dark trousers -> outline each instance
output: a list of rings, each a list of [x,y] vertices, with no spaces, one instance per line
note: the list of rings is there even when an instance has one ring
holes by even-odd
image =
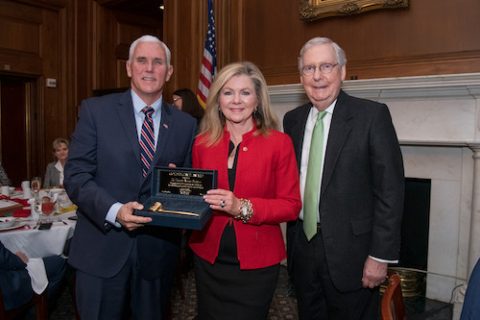
[[[146,280],[141,277],[138,272],[136,246],[134,246],[127,262],[118,274],[110,278],[101,278],[77,270],[76,275],[76,295],[77,305],[81,319],[153,319],[158,320],[165,319],[167,307],[167,302],[170,294],[173,277],[173,270],[164,273],[164,276],[153,280]]]
[[[341,292],[336,289],[330,277],[328,265],[326,259],[325,251],[320,228],[315,236],[308,242],[304,234],[301,220],[296,227],[296,241],[293,253],[293,261],[288,263],[293,263],[292,275],[296,293],[300,320],[317,320],[321,319],[336,320],[370,320],[378,318],[379,291],[378,288],[374,289],[363,288],[349,292]],[[362,282],[360,277],[357,282]]]
[[[56,303],[61,292],[61,287],[63,282],[67,264],[65,259],[59,256],[52,256],[43,258],[43,260],[49,283],[47,288],[48,296],[47,294],[50,311]]]

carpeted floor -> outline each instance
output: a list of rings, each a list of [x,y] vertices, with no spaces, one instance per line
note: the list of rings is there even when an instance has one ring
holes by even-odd
[[[193,272],[189,272],[182,280],[184,295],[184,299],[181,294],[180,286],[177,284],[173,293],[172,308],[172,315],[171,320],[190,320],[194,319],[196,312],[196,293]],[[296,299],[288,294],[288,280],[286,268],[282,267],[281,270],[279,280],[270,309],[268,320],[297,320]],[[450,320],[452,317],[452,305],[423,298],[415,298],[417,299],[405,301],[409,320]],[[49,320],[71,320],[75,319],[75,315],[73,307],[71,295],[67,286],[61,296],[55,309],[51,315]]]
[[[286,269],[282,266],[278,283],[270,309],[268,320],[291,320],[298,319],[297,315],[296,302],[295,298],[288,295],[288,282]],[[173,293],[172,320],[189,320],[194,319],[196,312],[196,295],[195,284],[192,271],[182,281],[185,292],[185,299],[182,299],[180,290],[178,285]]]
[[[171,320],[189,320],[194,319],[196,312],[196,293],[193,272],[190,272],[181,280],[184,292],[184,298],[182,298],[180,287],[177,283],[173,292],[172,309],[172,315]],[[288,285],[286,269],[282,267],[278,284],[270,309],[268,320],[293,320],[297,319],[296,302],[295,298],[288,295]],[[67,286],[59,299],[57,306],[50,316],[51,320],[67,320],[75,319],[75,315],[73,307],[71,295]]]

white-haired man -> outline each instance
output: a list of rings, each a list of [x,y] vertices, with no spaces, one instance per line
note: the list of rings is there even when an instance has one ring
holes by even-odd
[[[65,169],[65,186],[69,196],[78,207],[78,220],[70,249],[69,262],[76,270],[76,291],[77,305],[82,319],[164,319],[174,269],[179,251],[180,234],[178,229],[145,226],[152,219],[134,215],[134,210],[143,208],[142,204],[150,195],[150,184],[153,167],[173,165],[180,167],[191,166],[191,146],[196,130],[196,121],[190,116],[165,103],[162,98],[163,89],[173,72],[170,62],[170,52],[167,46],[154,36],[143,36],[132,43],[129,58],[126,65],[128,75],[131,79],[131,89],[126,92],[88,99],[82,102],[79,120],[71,141],[69,156]]]

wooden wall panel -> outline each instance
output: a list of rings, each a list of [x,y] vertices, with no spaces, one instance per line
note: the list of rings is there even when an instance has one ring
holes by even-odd
[[[0,72],[20,74],[23,74],[31,76],[40,75],[42,72],[42,62],[41,58],[37,55],[31,55],[31,54],[14,51],[0,49]]]
[[[170,92],[176,89],[186,87],[195,92],[197,88],[207,26],[207,1],[175,0],[165,0],[164,25],[164,35],[165,41],[172,51],[172,63],[174,67],[174,73],[166,89],[166,97],[170,98]],[[214,0],[217,47],[217,65],[220,67],[232,61],[241,60],[244,55],[243,45],[244,21],[244,0],[228,1]]]
[[[0,34],[0,41],[2,48],[39,55],[39,42],[40,26],[38,23],[34,23],[27,21],[21,21],[12,19],[12,18],[3,16],[0,22],[0,30],[3,30]]]
[[[41,13],[34,8],[9,2],[0,2],[0,40],[0,70],[9,73],[15,73],[37,75],[41,74],[42,70],[42,62],[40,54],[40,42],[41,26],[43,21]]]
[[[66,59],[63,48],[63,43],[64,39],[60,36],[62,28],[61,15],[60,10],[42,10],[43,19],[42,32],[40,39],[42,44],[42,50],[41,54],[43,62],[43,72],[39,79],[37,88],[42,102],[37,104],[38,112],[38,117],[34,120],[38,122],[39,134],[43,135],[44,147],[37,151],[41,154],[45,154],[46,161],[53,161],[51,143],[54,139],[60,136],[64,137],[67,135],[66,128],[67,119],[66,106],[63,104],[65,100],[67,84],[64,73],[62,71],[64,58]],[[47,87],[45,83],[47,78],[56,80],[56,87]]]
[[[73,80],[72,73],[68,71],[73,62],[73,50],[68,51],[67,41],[72,38],[67,33],[73,34],[73,29],[67,29],[67,17],[71,17],[74,6],[73,1],[53,0],[45,0],[35,1],[29,0],[9,1],[1,0],[0,5],[0,27],[2,31],[0,38],[0,76],[7,77],[14,76],[29,87],[28,96],[25,100],[27,133],[29,143],[25,147],[29,158],[27,162],[29,167],[24,170],[31,175],[43,175],[46,163],[52,161],[51,143],[57,136],[68,137],[76,119],[73,112],[75,108],[67,104],[74,95],[71,84]],[[45,83],[47,78],[56,79],[56,87],[47,87]]]
[[[244,5],[245,0],[239,0],[237,1],[216,1],[216,24],[217,46],[217,61],[219,66],[223,66],[228,63],[235,61],[244,60],[244,37],[247,30],[243,27],[249,23],[249,17],[246,13],[249,9],[245,10]],[[255,36],[255,34],[251,34],[247,36]]]
[[[207,28],[207,1],[175,0],[165,0],[164,27],[164,41],[170,49],[172,54],[172,64],[174,68],[174,72],[169,82],[166,87],[165,94],[166,99],[171,102],[171,92],[180,88],[188,88],[195,92],[197,87],[200,68],[200,64],[203,51],[204,39]]]
[[[73,73],[74,76],[71,81],[75,91],[69,106],[77,108],[82,100],[92,95],[92,91],[94,86],[94,80],[97,70],[95,45],[96,41],[96,35],[94,25],[95,10],[94,8],[96,3],[92,0],[75,0],[75,8],[73,17],[69,20],[77,22],[71,24],[68,33],[73,42],[69,42],[69,48],[70,66],[74,68]]]
[[[121,11],[117,11],[109,8],[96,5],[95,10],[96,14],[95,27],[96,40],[94,49],[95,51],[94,73],[95,77],[93,89],[98,90],[111,89],[123,87],[128,87],[130,83],[125,70],[125,63],[128,58],[128,50],[131,42],[143,35],[148,34],[155,35],[161,39],[163,36],[162,22],[149,17],[141,17]]]
[[[347,68],[349,77],[368,78],[451,73],[480,72],[480,43],[477,38],[480,33],[480,0],[441,1],[433,0],[411,0],[409,9],[378,10],[354,16],[328,18],[308,23],[300,20],[298,9],[300,1],[282,0],[245,0],[243,31],[244,59],[250,60],[258,64],[264,72],[270,84],[274,84],[298,82],[298,73],[296,69],[296,58],[303,43],[314,36],[325,36],[330,37],[345,49],[349,62]]]

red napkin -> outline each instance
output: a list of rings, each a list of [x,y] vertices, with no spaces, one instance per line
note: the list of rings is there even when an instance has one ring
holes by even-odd
[[[22,205],[22,209],[18,209],[12,213],[12,216],[18,218],[23,217],[21,218],[26,217],[30,216],[31,213],[30,206],[28,203],[28,200],[24,199],[9,199],[11,200],[18,203]],[[23,208],[27,208],[28,206],[28,210]]]

